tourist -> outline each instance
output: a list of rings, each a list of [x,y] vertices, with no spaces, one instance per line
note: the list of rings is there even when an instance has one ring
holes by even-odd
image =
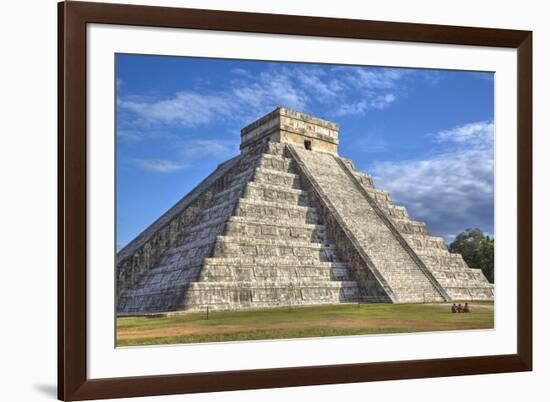
[[[470,311],[470,309],[468,303],[466,302],[464,307],[463,310],[464,313],[469,313]]]
[[[457,313],[457,306],[454,302],[451,308],[451,312],[453,313]]]

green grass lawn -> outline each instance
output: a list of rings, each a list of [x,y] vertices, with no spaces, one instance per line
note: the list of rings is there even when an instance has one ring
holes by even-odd
[[[128,346],[249,340],[295,338],[352,335],[479,329],[493,328],[493,303],[471,303],[472,312],[465,314],[451,314],[449,303],[433,304],[399,304],[339,305],[304,307],[294,307],[289,313],[288,308],[262,310],[209,312],[208,320],[205,313],[190,313],[176,316],[148,318],[144,317],[117,318],[117,346]]]

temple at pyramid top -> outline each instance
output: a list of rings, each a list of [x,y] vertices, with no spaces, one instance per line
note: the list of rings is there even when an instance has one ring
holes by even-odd
[[[264,141],[269,141],[290,144],[310,150],[334,154],[337,155],[338,139],[338,134],[339,126],[335,123],[285,108],[279,107],[270,113],[262,117],[241,130],[241,143],[240,148],[242,152],[246,152],[259,142]]]

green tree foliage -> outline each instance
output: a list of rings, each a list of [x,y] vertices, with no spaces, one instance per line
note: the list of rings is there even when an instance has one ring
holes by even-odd
[[[469,262],[472,261],[477,249],[484,239],[484,233],[479,229],[466,229],[466,230],[457,235],[454,241],[449,245],[449,251],[456,253],[460,253],[468,264],[470,266]]]
[[[468,229],[457,235],[454,241],[449,246],[449,251],[456,253],[460,253],[469,267],[474,268],[481,268],[484,274],[487,278],[489,282],[494,283],[494,239],[490,239],[489,236],[484,236],[483,232],[479,229]]]

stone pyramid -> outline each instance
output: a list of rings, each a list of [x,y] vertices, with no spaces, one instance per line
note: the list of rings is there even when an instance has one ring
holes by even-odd
[[[424,223],[411,220],[404,207],[394,205],[387,192],[375,188],[371,177],[357,171],[352,162],[338,156],[338,125],[284,108],[279,108],[241,130],[241,154],[219,165],[215,171],[117,254],[117,314],[134,315],[185,310],[262,308],[283,306],[367,302],[403,303],[493,299],[493,288],[479,269],[469,268],[459,254],[449,253],[442,238],[430,236]]]

